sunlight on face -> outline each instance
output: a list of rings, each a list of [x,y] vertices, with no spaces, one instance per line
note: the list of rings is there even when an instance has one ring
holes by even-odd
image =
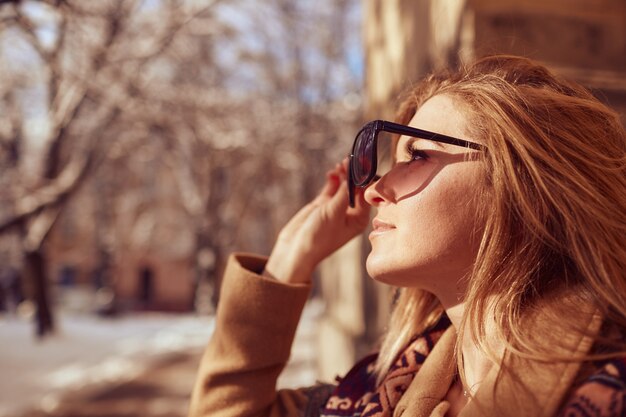
[[[378,209],[370,239],[372,250],[367,260],[367,269],[372,278],[398,286],[416,286],[435,293],[439,297],[457,297],[464,292],[463,278],[471,267],[477,252],[477,243],[475,237],[476,203],[472,192],[483,178],[483,169],[481,164],[474,156],[479,152],[458,146],[402,136],[399,140],[394,153],[395,165],[378,180],[367,188],[365,195],[367,202]],[[446,96],[436,96],[427,101],[417,112],[410,122],[410,126],[476,141],[477,138],[469,137],[466,118],[452,99]]]

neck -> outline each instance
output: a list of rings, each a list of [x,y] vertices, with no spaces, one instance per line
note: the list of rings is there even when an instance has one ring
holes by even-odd
[[[470,394],[474,394],[482,382],[493,365],[493,363],[478,345],[472,339],[470,333],[468,324],[471,320],[471,318],[465,321],[465,325],[463,325],[463,317],[465,313],[465,302],[459,302],[453,305],[444,306],[447,314],[453,326],[460,332],[462,326],[464,326],[463,331],[464,335],[461,349],[463,357],[463,370],[465,374],[465,388]],[[489,336],[493,328],[492,326],[487,326],[487,340],[495,340],[495,338]],[[497,346],[490,346],[493,350]]]

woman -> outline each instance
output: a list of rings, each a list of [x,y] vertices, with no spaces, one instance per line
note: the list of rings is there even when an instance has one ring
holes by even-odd
[[[626,409],[626,135],[618,117],[580,86],[558,78],[531,60],[507,56],[488,57],[458,71],[433,74],[408,93],[398,113],[397,123],[373,122],[358,133],[351,158],[330,172],[321,195],[300,211],[283,229],[269,259],[247,255],[231,256],[225,278],[215,333],[202,362],[191,405],[191,416],[487,416],[625,415]],[[295,328],[310,287],[310,275],[320,261],[364,229],[369,220],[369,206],[376,209],[369,238],[372,246],[366,269],[373,278],[401,289],[380,353],[361,360],[337,385],[321,385],[306,389],[275,392],[275,381],[287,360]],[[392,167],[385,173],[375,152],[385,130],[395,134]]]

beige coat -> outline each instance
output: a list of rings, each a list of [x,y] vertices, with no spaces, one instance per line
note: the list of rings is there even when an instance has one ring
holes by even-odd
[[[245,417],[249,416],[294,417],[301,415],[309,400],[304,389],[275,391],[275,381],[288,360],[295,331],[310,290],[307,285],[290,285],[259,276],[267,259],[251,255],[240,254],[231,256],[226,269],[217,315],[216,328],[202,360],[192,397],[189,417]],[[461,416],[521,416],[546,417],[555,415],[577,374],[580,366],[577,362],[543,363],[515,358],[505,353],[503,363],[516,373],[498,374],[498,367],[493,367],[473,399],[462,409]],[[445,333],[429,355],[396,408],[394,416],[411,417],[443,416],[449,405],[443,400],[451,384],[455,363],[453,356],[456,335],[452,326]],[[553,329],[554,340],[564,341],[556,351],[568,355],[587,352],[593,343],[589,337],[572,337]],[[596,332],[601,321],[594,316],[589,318],[589,328]],[[541,325],[541,313],[536,318],[537,325]]]

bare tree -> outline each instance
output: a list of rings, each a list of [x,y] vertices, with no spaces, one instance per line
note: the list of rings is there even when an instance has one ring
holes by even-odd
[[[94,2],[90,3],[65,1],[53,3],[17,2],[2,7],[5,61],[10,62],[12,56],[22,56],[28,69],[7,65],[5,82],[1,85],[10,116],[2,143],[9,152],[4,167],[8,172],[7,177],[17,179],[8,183],[9,210],[0,222],[0,233],[15,229],[20,230],[24,255],[25,273],[31,283],[37,307],[37,335],[43,335],[54,328],[48,300],[44,242],[65,203],[75,192],[95,164],[107,160],[106,140],[124,124],[134,123],[134,113],[147,114],[142,108],[142,101],[148,98],[140,94],[143,72],[171,42],[176,32],[194,18],[177,2],[171,1],[159,8],[160,27],[141,17],[148,12],[141,1]],[[40,139],[45,145],[29,152],[23,132],[29,121],[25,109],[28,103],[19,103],[16,97],[25,98],[24,88],[20,89],[24,84],[34,89],[39,88],[44,96],[44,116],[50,126]]]
[[[27,274],[37,295],[39,335],[52,329],[52,318],[46,296],[45,240],[57,219],[85,181],[98,189],[91,195],[99,201],[95,215],[97,249],[102,255],[102,269],[139,234],[148,245],[162,245],[182,233],[193,235],[192,256],[195,260],[198,285],[220,276],[225,254],[235,247],[266,252],[280,223],[317,190],[326,169],[349,150],[338,138],[351,135],[358,115],[360,79],[345,61],[359,40],[354,0],[324,0],[313,5],[302,1],[273,0],[262,4],[248,0],[199,2],[183,0],[86,2],[65,0],[42,2],[11,2],[0,6],[4,61],[20,55],[21,65],[4,65],[0,94],[5,116],[0,127],[4,191],[1,197],[6,208],[0,219],[0,233],[20,232]],[[27,114],[25,102],[29,89],[37,91],[47,128],[36,147],[26,128],[33,116]],[[173,206],[165,222],[162,207]],[[161,234],[167,223],[177,225]]]
[[[172,123],[168,132],[173,144],[175,170],[184,204],[196,235],[197,270],[199,279],[220,278],[224,263],[224,254],[236,248],[266,252],[271,245],[278,229],[289,215],[315,194],[327,169],[348,153],[348,143],[338,139],[351,136],[358,118],[360,79],[349,69],[346,57],[358,41],[359,30],[354,12],[356,1],[332,0],[315,3],[275,0],[265,3],[238,1],[229,11],[238,17],[238,24],[229,28],[229,36],[220,39],[219,50],[229,50],[226,57],[216,54],[213,59],[215,85],[204,85],[203,94],[195,105],[184,109],[180,116],[183,123]],[[219,97],[219,105],[206,96]],[[223,86],[229,86],[230,92],[220,91]],[[186,63],[178,69],[185,74]]]

